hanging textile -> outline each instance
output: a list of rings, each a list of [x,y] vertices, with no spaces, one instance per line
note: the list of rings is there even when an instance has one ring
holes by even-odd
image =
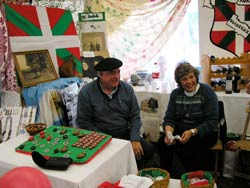
[[[11,54],[8,37],[6,22],[5,14],[5,10],[3,4],[0,3],[0,49],[0,76],[3,90],[16,91],[18,90],[14,65],[13,58],[12,60]]]
[[[131,73],[135,70],[137,70],[144,65],[152,60],[155,56],[167,42],[174,32],[182,19],[191,0],[179,0],[175,1],[171,0],[138,0],[140,1],[122,0],[118,1],[114,0],[98,0],[100,1],[85,0],[85,11],[100,12],[105,12],[108,39],[108,43],[110,56],[121,59],[124,63],[121,73],[123,78],[129,78]]]

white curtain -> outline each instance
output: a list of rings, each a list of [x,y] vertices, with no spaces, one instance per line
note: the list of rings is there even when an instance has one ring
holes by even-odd
[[[118,58],[124,62],[121,72],[123,79],[130,78],[130,74],[152,60],[166,43],[176,29],[186,12],[188,6],[191,0],[139,0],[135,1],[129,0],[100,0],[96,1],[90,0],[85,0],[85,11],[100,12],[105,12],[108,41],[108,48],[110,56]]]

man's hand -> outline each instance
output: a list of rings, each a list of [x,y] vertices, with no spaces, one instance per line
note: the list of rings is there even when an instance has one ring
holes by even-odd
[[[131,141],[132,146],[136,159],[139,160],[141,159],[142,155],[144,155],[142,147],[140,141]]]

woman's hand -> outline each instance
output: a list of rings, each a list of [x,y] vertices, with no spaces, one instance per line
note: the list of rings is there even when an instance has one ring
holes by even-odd
[[[173,135],[171,131],[167,131],[166,134],[165,139],[164,137],[164,142],[168,145],[174,145],[176,143]]]
[[[139,160],[143,157],[141,156],[144,155],[142,147],[140,141],[131,141],[132,146],[136,159]]]
[[[184,132],[183,133],[179,141],[180,143],[184,144],[188,142],[192,136],[192,134],[191,130],[187,130]]]
[[[166,127],[165,125],[165,135],[164,142],[168,145],[174,145],[175,144],[175,140],[173,134],[174,130],[171,126],[167,125]]]

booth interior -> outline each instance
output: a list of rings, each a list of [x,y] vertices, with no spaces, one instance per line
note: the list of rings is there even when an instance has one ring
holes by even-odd
[[[0,6],[5,8],[0,15],[5,21],[1,30],[7,31],[2,35],[7,38],[4,44],[8,51],[2,53],[8,64],[12,63],[13,69],[10,73],[13,79],[1,83],[0,98],[0,148],[1,152],[0,159],[0,179],[7,172],[17,167],[26,166],[37,168],[46,174],[54,187],[80,188],[87,187],[117,187],[124,185],[129,181],[139,182],[148,187],[162,183],[170,188],[175,187],[183,187],[181,180],[183,169],[177,158],[174,167],[174,173],[170,175],[160,168],[158,152],[149,162],[142,165],[141,169],[138,169],[132,147],[129,141],[113,138],[108,135],[85,130],[81,130],[81,134],[90,134],[90,140],[96,140],[100,138],[98,144],[80,156],[72,153],[79,153],[79,147],[67,147],[70,151],[65,149],[63,145],[74,144],[79,130],[76,123],[78,93],[80,89],[97,78],[97,73],[93,67],[104,58],[111,56],[108,46],[105,12],[78,12],[77,24],[75,23],[71,12],[65,9],[30,5],[31,1],[18,4],[0,1]],[[219,131],[219,140],[211,149],[212,158],[210,171],[213,176],[213,184],[216,188],[217,178],[224,176],[238,176],[250,179],[250,165],[247,159],[250,149],[250,130],[248,130],[249,119],[250,69],[250,56],[247,52],[238,57],[212,57],[208,55],[201,60],[201,81],[210,85],[215,91],[219,101],[220,109],[220,119],[218,123]],[[125,79],[133,88],[139,103],[142,123],[141,135],[158,149],[157,142],[162,131],[162,124],[171,92],[177,85],[172,82],[161,82],[149,71],[138,70]],[[227,93],[226,82],[229,66],[234,67],[232,75],[241,74],[237,90]],[[149,181],[136,179],[143,171],[148,169],[152,171],[157,170],[162,179]],[[59,155],[55,155],[56,151],[48,149],[59,143],[65,150]],[[49,166],[47,159],[55,157],[59,166]],[[52,143],[53,137],[63,138],[68,143],[59,141]],[[69,139],[63,136],[62,130],[74,135]],[[42,132],[51,136],[41,143]],[[231,150],[229,145],[233,141],[238,150]],[[72,161],[60,160],[67,158],[68,154],[72,156]],[[44,156],[34,155],[34,150],[39,151]],[[30,143],[39,143],[35,149]],[[29,125],[31,130],[40,129],[35,132],[29,132]],[[29,148],[23,148],[26,144]],[[2,77],[1,81],[7,79]],[[48,166],[53,169],[46,169]]]

